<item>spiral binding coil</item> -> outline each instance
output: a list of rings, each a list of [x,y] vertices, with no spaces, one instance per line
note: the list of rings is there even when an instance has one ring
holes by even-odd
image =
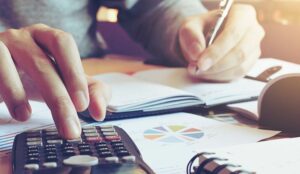
[[[228,159],[217,158],[217,157],[208,158],[201,162],[199,166],[195,166],[193,169],[193,164],[197,158],[198,159],[200,156],[207,155],[213,155],[216,153],[205,152],[201,152],[203,153],[198,153],[191,158],[187,165],[186,172],[188,174],[210,174],[218,174],[223,170],[229,167],[231,167],[238,168],[242,166],[238,165],[230,164],[225,164],[217,166],[214,170],[210,172],[205,170],[205,167],[210,163],[213,161],[227,161]],[[238,170],[236,171],[235,171],[231,174],[255,174],[255,172],[251,172],[244,170]]]

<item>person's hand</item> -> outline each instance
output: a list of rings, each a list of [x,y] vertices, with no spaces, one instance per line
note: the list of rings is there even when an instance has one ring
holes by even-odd
[[[24,121],[30,118],[31,112],[31,108],[28,101],[30,99],[41,99],[45,101],[50,109],[54,120],[60,134],[65,138],[70,139],[79,137],[81,132],[81,128],[77,113],[88,108],[92,116],[96,120],[102,120],[105,115],[107,102],[110,98],[110,90],[106,85],[85,75],[81,62],[80,57],[75,41],[71,35],[58,29],[54,29],[42,24],[38,24],[19,29],[10,29],[0,33],[0,102],[4,101],[7,106],[9,111],[13,118],[20,121]]]
[[[265,33],[263,29],[257,21],[256,12],[253,6],[237,4],[238,5],[233,5],[221,30],[212,45],[206,48],[206,40],[205,36],[209,30],[213,27],[216,21],[218,13],[218,10],[212,11],[198,16],[194,16],[186,20],[186,21],[181,27],[179,33],[179,39],[181,50],[189,65],[188,70],[191,75],[198,78],[211,81],[217,81],[221,82],[226,81],[230,81],[244,76],[249,71],[261,54],[260,45]]]

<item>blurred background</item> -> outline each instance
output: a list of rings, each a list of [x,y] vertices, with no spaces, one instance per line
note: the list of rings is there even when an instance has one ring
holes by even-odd
[[[244,3],[253,5],[257,10],[258,19],[265,29],[266,35],[262,43],[262,53],[261,57],[272,57],[290,61],[300,64],[300,0],[235,0],[236,3]],[[152,57],[136,43],[132,41],[117,23],[117,11],[113,9],[101,8],[98,13],[97,18],[99,22],[99,29],[103,34],[107,43],[108,49],[108,53],[123,54],[139,58],[141,57],[145,58]],[[218,8],[219,0],[201,0],[208,9]]]

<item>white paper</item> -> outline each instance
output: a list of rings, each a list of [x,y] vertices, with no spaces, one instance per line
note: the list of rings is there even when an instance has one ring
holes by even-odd
[[[289,139],[283,139],[257,143],[235,146],[227,148],[215,149],[207,149],[204,151],[213,152],[216,154],[208,157],[215,157],[229,159],[223,162],[218,162],[219,164],[224,163],[229,163],[235,165],[240,165],[241,169],[259,174],[281,174],[285,173],[292,174],[299,174],[300,158],[300,138],[291,138]],[[204,150],[200,150],[201,153]]]
[[[211,83],[190,78],[185,68],[167,68],[163,69],[159,69],[143,71],[134,74],[134,77],[144,80],[148,82],[156,83],[168,86],[188,92],[192,93],[200,99],[204,101],[208,105],[212,105],[236,100],[249,99],[254,96],[258,96],[261,91],[265,85],[265,83],[260,82],[243,78],[229,83]]]
[[[32,113],[31,117],[28,121],[22,122],[17,121],[12,118],[9,113],[4,103],[0,103],[0,152],[2,152],[6,150],[10,150],[12,147],[13,140],[16,134],[20,133],[27,130],[36,129],[40,129],[52,126],[54,125],[54,122],[52,118],[51,113],[46,104],[44,103],[31,101],[30,103],[32,108]]]
[[[218,147],[222,147],[246,143],[255,142],[272,136],[278,133],[278,131],[268,131],[245,127],[231,125],[191,114],[183,113],[176,113],[167,115],[117,121],[106,122],[101,124],[111,124],[119,126],[125,130],[129,134],[136,144],[141,152],[144,159],[157,174],[173,174],[177,173],[180,174],[185,173],[185,167],[192,156],[201,148]]]

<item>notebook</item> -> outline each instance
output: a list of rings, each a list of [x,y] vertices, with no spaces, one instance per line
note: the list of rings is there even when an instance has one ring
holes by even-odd
[[[300,138],[292,138],[288,139],[284,139],[248,144],[241,145],[218,149],[213,150],[201,151],[202,154],[190,162],[188,166],[188,173],[191,173],[192,165],[190,165],[192,161],[196,161],[195,171],[192,173],[199,174],[204,172],[208,173],[221,174],[237,173],[246,174],[281,174],[285,173],[292,174],[296,174],[300,173]]]
[[[191,78],[185,68],[163,68],[159,69],[142,71],[131,75],[119,73],[111,73],[98,75],[93,78],[104,82],[111,86],[112,90],[112,98],[108,106],[108,112],[107,120],[117,115],[118,119],[121,115],[140,116],[144,114],[150,115],[153,114],[162,114],[171,111],[181,111],[187,108],[194,107],[199,107],[204,108],[229,103],[244,101],[255,100],[258,96],[263,88],[265,83],[250,79],[243,78],[229,83],[213,83]],[[81,113],[84,115],[88,113]]]

